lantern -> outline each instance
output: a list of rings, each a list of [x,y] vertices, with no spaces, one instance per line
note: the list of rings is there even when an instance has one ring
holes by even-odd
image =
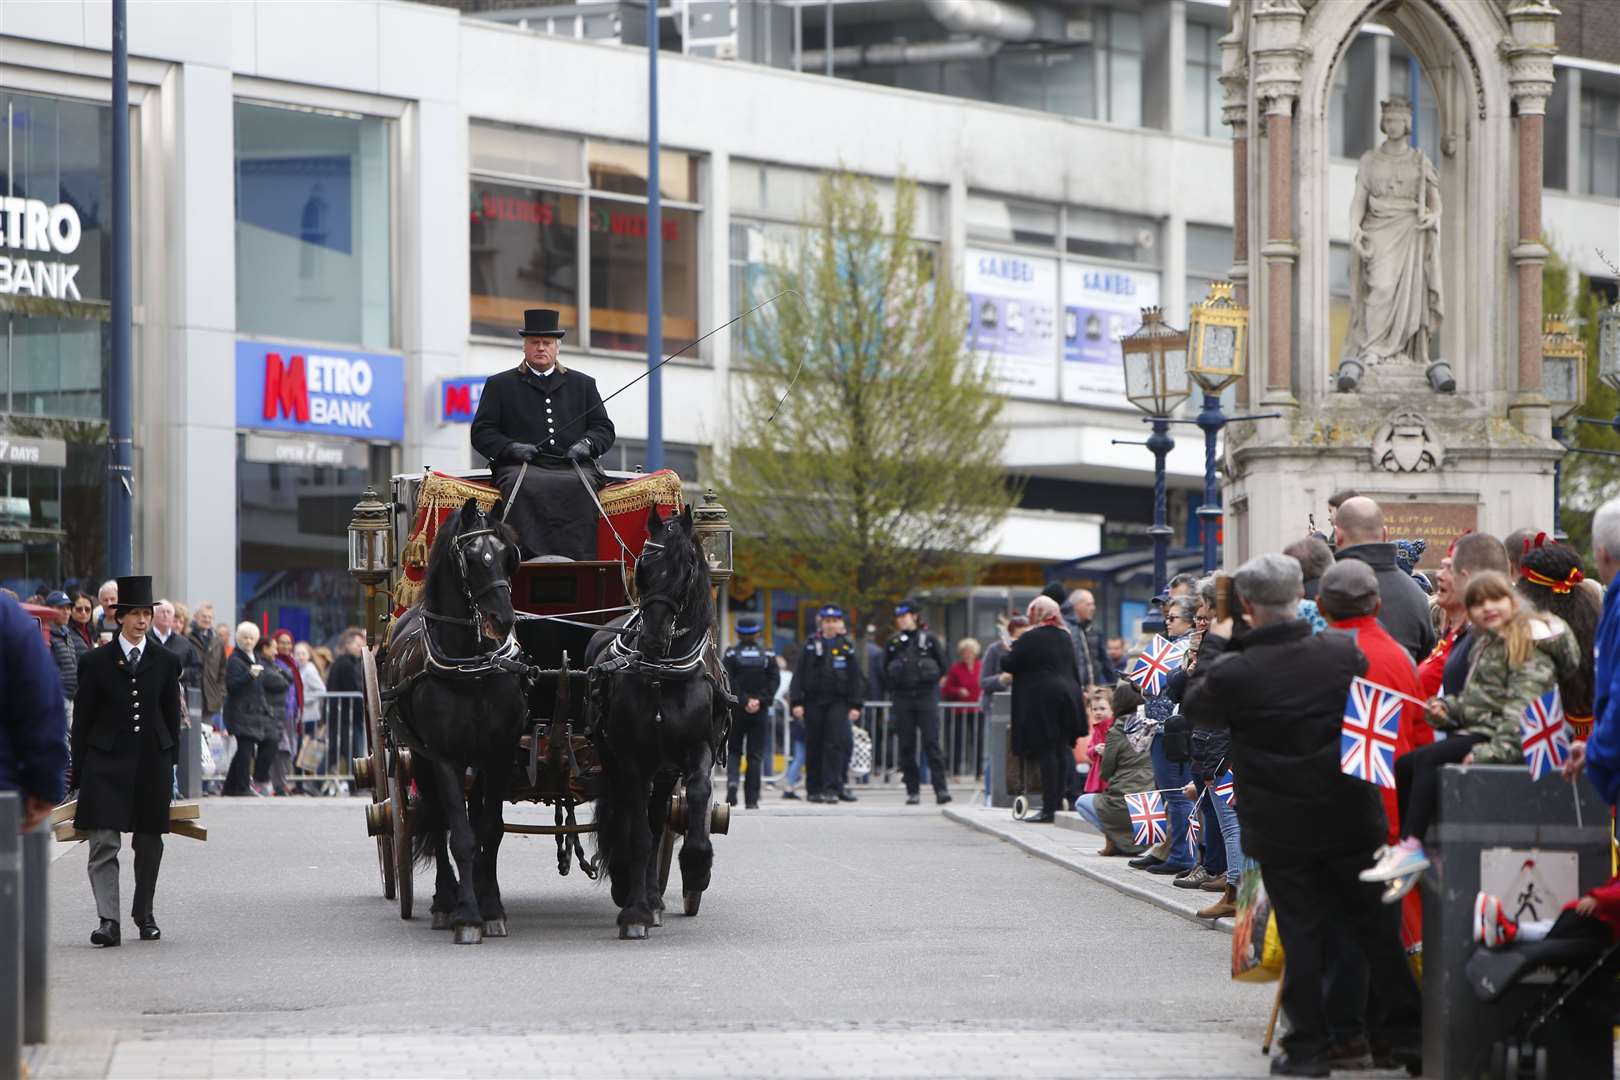
[[[1560,313],[1545,318],[1542,355],[1543,369],[1542,387],[1551,407],[1551,419],[1556,425],[1580,407],[1585,397],[1585,350],[1583,342],[1571,333],[1566,317]]]
[[[1165,323],[1157,306],[1142,309],[1142,326],[1121,340],[1127,399],[1151,416],[1166,417],[1190,395],[1187,361],[1188,334]]]
[[[360,584],[374,587],[383,583],[391,575],[394,564],[394,538],[389,507],[382,502],[373,488],[368,487],[355,507],[348,529],[349,547],[349,572]]]
[[[705,491],[702,504],[693,510],[693,532],[707,563],[711,580],[717,584],[724,584],[733,575],[733,530],[729,523],[729,512],[719,501],[717,493],[711,488]]]
[[[1620,390],[1620,301],[1602,311],[1599,317],[1599,378],[1609,387]]]
[[[1187,368],[1190,375],[1208,394],[1216,394],[1243,376],[1244,372],[1249,311],[1233,300],[1233,286],[1231,282],[1217,281],[1211,283],[1208,297],[1190,309]]]

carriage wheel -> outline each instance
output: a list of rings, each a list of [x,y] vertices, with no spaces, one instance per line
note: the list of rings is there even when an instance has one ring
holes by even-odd
[[[673,861],[673,854],[678,835],[673,828],[666,823],[663,828],[659,850],[658,876],[659,896],[662,897],[666,891]]]
[[[392,757],[394,767],[388,776],[387,786],[394,809],[394,826],[392,834],[392,853],[400,915],[403,920],[412,919],[413,901],[414,871],[411,854],[411,815],[409,807],[410,778],[406,770],[404,751],[397,749]]]
[[[380,686],[374,649],[367,648],[363,654],[366,735],[371,761],[371,799],[373,804],[383,802],[389,795],[386,766],[386,753],[382,738]],[[376,838],[378,860],[385,899],[393,900],[396,895],[394,852],[390,836],[383,835]]]

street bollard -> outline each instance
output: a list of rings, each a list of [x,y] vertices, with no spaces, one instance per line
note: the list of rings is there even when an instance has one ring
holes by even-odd
[[[0,1080],[17,1080],[21,1070],[21,1049],[23,1029],[22,958],[23,933],[22,920],[22,878],[23,864],[19,832],[22,810],[22,800],[16,792],[0,792]]]
[[[1490,1004],[1480,1003],[1471,988],[1465,965],[1476,948],[1471,933],[1475,899],[1482,886],[1498,893],[1510,917],[1555,918],[1561,905],[1604,883],[1610,875],[1609,810],[1585,780],[1574,788],[1555,776],[1532,783],[1525,766],[1445,766],[1440,773],[1439,819],[1424,842],[1434,867],[1425,876],[1423,896],[1423,1063],[1425,1076],[1456,1078],[1481,1076],[1493,1043],[1510,1039],[1515,1023],[1546,986],[1523,985]],[[1563,1026],[1554,1034],[1550,1077],[1612,1078],[1612,1038],[1608,1023]],[[1533,913],[1519,911],[1526,903],[1535,905]],[[1575,798],[1581,798],[1578,826]]]
[[[48,891],[52,833],[47,823],[22,836],[23,988],[23,1043],[36,1044],[48,1041],[48,973],[49,927]]]
[[[1006,779],[1006,766],[1009,749],[1011,718],[1011,692],[997,692],[992,695],[990,715],[987,723],[988,741],[986,760],[990,800],[989,805],[1000,808],[1012,807],[1013,797],[1007,792]]]

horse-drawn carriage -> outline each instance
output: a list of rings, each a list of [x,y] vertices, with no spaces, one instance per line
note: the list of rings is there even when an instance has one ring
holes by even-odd
[[[515,538],[505,527],[486,471],[396,475],[390,503],[398,561],[392,619],[382,644],[364,654],[366,754],[353,762],[357,785],[372,791],[365,822],[376,842],[384,896],[398,901],[401,918],[413,917],[415,859],[438,856],[433,923],[469,943],[507,933],[494,872],[501,833],[554,836],[559,874],[568,874],[575,860],[593,880],[600,870],[580,841],[583,834],[610,829],[596,847],[612,876],[622,937],[644,937],[646,925],[660,925],[663,896],[680,835],[685,913],[697,915],[712,856],[708,834],[728,832],[729,806],[712,804],[708,773],[722,741],[726,692],[716,662],[709,571],[722,560],[706,552],[707,530],[694,524],[677,476],[668,470],[650,474],[613,474],[598,494],[598,558],[586,561],[546,558],[517,562]],[[553,823],[503,822],[502,802],[552,806]],[[494,750],[470,746],[465,731],[497,731]],[[465,797],[467,814],[460,822],[470,833],[458,835],[456,806]],[[464,906],[475,891],[480,914],[474,921]],[[517,715],[502,705],[519,688]],[[648,859],[644,903],[639,858]],[[595,803],[590,820],[581,821],[577,810]],[[502,715],[481,721],[479,710]]]

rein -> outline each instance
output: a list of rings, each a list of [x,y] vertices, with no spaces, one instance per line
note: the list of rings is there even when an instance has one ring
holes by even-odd
[[[475,678],[498,673],[516,674],[527,677],[534,668],[528,664],[513,630],[499,645],[488,644],[482,629],[487,620],[478,603],[479,599],[502,588],[510,594],[510,580],[498,577],[475,593],[470,585],[466,549],[470,541],[497,535],[493,527],[485,527],[463,533],[453,538],[450,543],[463,598],[471,614],[466,617],[451,616],[429,610],[425,598],[422,605],[424,619],[423,634],[427,670],[446,678]],[[443,623],[471,628],[475,635],[477,652],[469,656],[457,656],[446,652],[434,641],[432,623]]]

